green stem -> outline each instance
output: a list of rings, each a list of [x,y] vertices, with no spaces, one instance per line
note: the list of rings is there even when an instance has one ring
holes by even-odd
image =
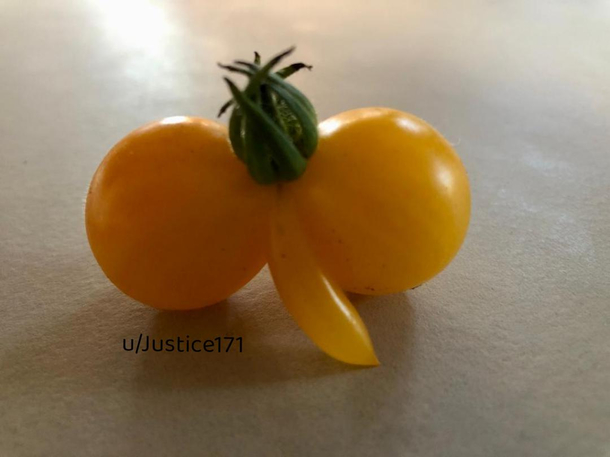
[[[229,126],[230,140],[237,157],[245,163],[251,176],[260,184],[271,184],[298,179],[306,169],[307,161],[317,147],[317,116],[309,100],[298,89],[283,80],[303,68],[312,68],[302,63],[292,64],[274,73],[272,71],[277,64],[293,52],[295,48],[290,48],[269,60],[265,65],[260,66],[260,56],[256,52],[254,62],[234,61],[235,65],[218,65],[230,72],[248,76],[248,85],[241,91],[229,78],[225,79],[233,98],[222,107],[219,116],[233,105]]]

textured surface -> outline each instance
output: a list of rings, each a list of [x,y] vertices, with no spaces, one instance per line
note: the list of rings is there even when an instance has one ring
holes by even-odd
[[[610,78],[610,8],[607,2],[358,1],[304,2],[251,0],[151,2],[143,0],[1,0],[0,15],[0,456],[210,455],[295,456],[323,455],[446,456],[610,456],[610,232]],[[322,118],[349,108],[384,104],[412,112],[428,120],[456,144],[472,179],[474,213],[469,236],[458,258],[434,281],[408,294],[355,301],[371,332],[383,366],[373,370],[353,369],[330,360],[314,348],[283,311],[266,270],[241,293],[214,308],[183,314],[158,313],[124,298],[104,277],[87,247],[83,225],[83,199],[90,178],[106,151],[128,131],[152,119],[181,113],[212,117],[227,95],[215,63],[258,50],[267,55],[296,42],[300,58],[315,65],[314,72],[294,78],[315,103]],[[142,334],[154,336],[243,336],[245,352],[224,354],[124,353],[121,340]]]

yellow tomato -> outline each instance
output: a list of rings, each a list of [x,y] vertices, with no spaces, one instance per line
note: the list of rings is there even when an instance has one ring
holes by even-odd
[[[269,205],[273,196],[272,188],[258,185],[251,179],[242,163],[232,153],[225,127],[211,121],[196,118],[178,117],[155,122],[134,131],[117,144],[107,155],[93,177],[86,202],[86,228],[92,251],[106,275],[121,290],[138,301],[161,309],[191,309],[213,304],[226,298],[248,282],[264,266],[268,224]]]
[[[465,169],[449,143],[432,127],[413,115],[385,108],[365,108],[342,113],[327,120],[319,126],[319,145],[303,176],[288,186],[287,190],[293,192],[302,225],[323,270],[345,290],[365,294],[388,294],[415,287],[436,275],[451,261],[465,238],[470,216],[470,190]]]
[[[221,108],[221,113],[234,104],[228,129],[205,119],[176,117],[149,124],[129,134],[108,153],[92,179],[86,204],[86,228],[92,251],[106,275],[121,290],[140,302],[162,309],[192,309],[219,302],[242,287],[267,263],[284,306],[304,331],[324,352],[339,360],[358,365],[379,365],[367,328],[343,291],[371,294],[393,293],[417,286],[440,272],[455,256],[466,235],[470,214],[470,189],[465,169],[450,145],[435,129],[411,114],[384,108],[367,108],[344,112],[323,122],[318,128],[315,110],[305,95],[283,80],[307,64],[297,63],[273,72],[273,68],[295,49],[290,48],[261,65],[258,53],[253,62],[238,60],[222,68],[250,78],[243,92],[229,78],[225,78],[233,98]]]

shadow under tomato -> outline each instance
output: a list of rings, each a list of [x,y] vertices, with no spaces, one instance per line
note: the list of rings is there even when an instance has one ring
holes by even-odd
[[[341,363],[324,354],[304,335],[277,301],[260,304],[258,310],[245,312],[243,304],[237,297],[204,309],[186,312],[157,312],[148,331],[150,347],[154,338],[158,349],[162,339],[166,345],[168,339],[173,339],[174,347],[179,336],[192,342],[197,338],[199,351],[178,352],[175,348],[172,352],[148,350],[137,355],[139,366],[137,383],[143,387],[162,389],[194,389],[259,384],[341,375],[357,371],[363,371],[390,374],[394,361],[391,348],[384,347],[398,345],[408,350],[412,310],[405,295],[386,297],[352,297],[369,328],[376,347],[383,366],[376,368],[362,368]],[[225,350],[228,340],[224,337],[242,338],[242,352],[234,339],[231,349]],[[201,349],[205,339],[214,341],[214,352],[206,352]],[[221,337],[223,346],[219,352],[216,337]]]
[[[408,409],[410,376],[412,366],[414,343],[415,309],[411,304],[407,292],[389,295],[373,296],[349,294],[349,298],[356,307],[369,329],[381,366],[362,375],[358,382],[349,383],[343,395],[350,400],[348,404],[352,414],[345,414],[349,421],[350,433],[355,436],[368,436],[372,433],[369,424],[384,423],[383,417],[400,415],[403,410]],[[400,429],[394,431],[408,440],[411,431],[397,425]],[[400,398],[401,402],[388,402],[388,398]],[[358,420],[362,415],[366,415],[367,421]]]
[[[273,325],[266,326],[265,321],[247,320],[240,315],[238,302],[229,300],[201,310],[180,313],[160,312],[155,316],[148,332],[151,341],[155,340],[158,348],[162,339],[165,343],[172,338],[175,345],[178,335],[184,340],[188,337],[190,341],[199,340],[197,347],[201,352],[183,352],[149,351],[139,354],[140,369],[137,382],[148,387],[192,389],[279,382],[294,379],[313,378],[338,374],[359,369],[333,360],[317,349],[300,331],[287,315],[282,319],[272,319]],[[209,340],[210,353],[202,350],[205,340]],[[231,346],[227,349],[230,338],[241,338],[241,344],[234,339]],[[218,336],[221,344],[220,349],[218,345]],[[277,311],[271,308],[269,312]]]
[[[86,305],[80,305],[81,297],[73,297],[75,311],[50,315],[47,325],[37,327],[31,335],[24,335],[2,353],[2,374],[15,380],[28,379],[29,385],[42,385],[62,391],[71,384],[88,385],[93,389],[116,384],[133,372],[133,388],[159,390],[196,389],[276,383],[334,376],[355,375],[369,377],[374,384],[376,378],[392,376],[394,363],[405,363],[405,357],[395,357],[396,347],[409,352],[412,318],[412,310],[405,295],[374,297],[355,296],[351,297],[367,325],[382,365],[376,368],[361,368],[338,362],[321,352],[302,332],[284,309],[273,288],[265,278],[262,296],[252,294],[247,291],[218,304],[200,310],[176,312],[163,312],[139,305],[115,289],[105,286],[90,292]],[[228,352],[141,352],[137,354],[123,350],[123,340],[137,340],[139,333],[152,339],[174,339],[178,337],[203,340],[224,337],[242,337],[242,352],[236,343]]]

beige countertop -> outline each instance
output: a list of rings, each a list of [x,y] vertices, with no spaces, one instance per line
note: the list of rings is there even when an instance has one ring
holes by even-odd
[[[543,2],[341,0],[321,2],[288,1],[0,0],[0,456],[240,456],[506,456],[609,457],[610,451],[610,8],[607,1]],[[106,151],[127,132],[150,120],[181,113],[212,118],[228,95],[215,62],[250,56],[255,49],[267,56],[291,44],[298,44],[297,59],[313,64],[314,70],[293,79],[315,103],[321,119],[351,108],[376,105],[407,110],[431,122],[455,145],[469,172],[474,197],[470,233],[458,257],[441,275],[422,287],[405,294],[356,300],[383,364],[377,369],[354,369],[334,361],[316,349],[284,311],[266,270],[228,302],[200,311],[179,314],[161,313],[133,302],[109,284],[90,253],[83,225],[83,201],[89,180]],[[132,353],[122,350],[122,340],[141,334],[159,337],[243,336],[243,353],[222,354]]]

